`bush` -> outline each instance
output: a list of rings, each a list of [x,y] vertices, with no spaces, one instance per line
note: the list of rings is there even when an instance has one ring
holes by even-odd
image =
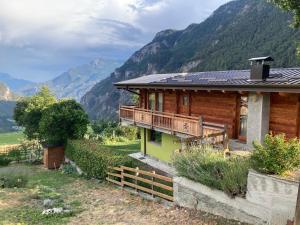
[[[84,173],[86,173],[87,177],[92,178],[96,178],[102,180],[104,180],[106,176],[108,166],[118,166],[122,165],[129,166],[134,166],[134,161],[129,156],[107,149],[101,145],[94,142],[96,141],[84,140],[69,140],[65,152],[66,157],[75,162]]]
[[[291,171],[295,169],[300,166],[300,142],[297,138],[291,139],[287,139],[283,133],[279,135],[266,135],[264,141],[263,145],[257,143],[253,143],[255,149],[254,150],[251,156],[251,160],[253,168],[261,172],[269,174],[276,174],[281,175],[286,172]]]
[[[74,167],[70,164],[63,164],[62,167],[62,173],[65,174],[77,174],[77,171],[75,167]]]
[[[20,188],[25,187],[28,181],[28,175],[24,170],[16,168],[6,168],[0,170],[0,187],[3,188]]]
[[[75,139],[82,138],[86,132],[88,123],[89,123],[87,115],[79,103],[74,100],[64,100],[53,104],[43,111],[42,117],[39,124],[40,138],[42,140],[49,145],[64,145],[68,139]]]
[[[12,160],[6,155],[8,154],[0,154],[0,166],[8,166]]]
[[[247,177],[249,166],[248,160],[244,158],[230,158],[228,159],[224,158],[223,153],[213,150],[209,147],[207,147],[194,150],[175,154],[174,160],[174,164],[177,171],[179,175],[201,183],[210,187],[221,190],[225,192],[231,196],[244,196],[246,192],[247,181]]]
[[[113,121],[109,121],[99,120],[101,121],[97,121],[92,124],[92,128],[94,132],[94,135],[101,135],[102,139],[104,143],[127,142],[129,141],[136,140],[138,137],[138,130],[136,127],[126,126],[120,126],[117,122]]]

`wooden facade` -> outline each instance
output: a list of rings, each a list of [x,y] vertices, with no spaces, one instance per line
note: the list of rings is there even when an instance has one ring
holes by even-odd
[[[201,116],[204,121],[213,123],[226,125],[229,138],[243,139],[239,136],[240,118],[240,103],[241,96],[247,96],[248,93],[234,92],[210,91],[196,91],[174,90],[169,90],[159,91],[140,89],[140,102],[139,107],[145,109],[149,109],[148,96],[152,93],[163,93],[163,112],[174,114],[187,115],[185,116],[199,117]],[[291,94],[271,93],[270,98],[270,131],[275,134],[281,133],[285,133],[289,138],[294,137],[300,137],[300,101],[299,94]],[[156,105],[156,110],[159,108]]]
[[[281,133],[285,133],[289,138],[294,137],[300,137],[300,123],[299,125],[300,119],[300,109],[299,94],[288,94],[272,93],[270,100],[270,130],[275,134]]]

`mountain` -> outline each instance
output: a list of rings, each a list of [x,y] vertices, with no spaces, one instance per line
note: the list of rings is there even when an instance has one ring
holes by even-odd
[[[13,113],[16,103],[15,101],[1,101],[0,99],[0,133],[3,132],[15,131],[16,129],[16,125],[14,120],[13,119]]]
[[[183,30],[167,30],[159,32],[151,42],[136,52],[120,67],[115,70],[111,75],[94,86],[80,101],[92,119],[99,119],[112,118],[116,117],[116,113],[119,103],[125,103],[129,101],[129,94],[123,91],[116,90],[112,83],[124,80],[138,77],[144,75],[157,73],[197,71],[218,70],[242,69],[249,68],[247,59],[258,56],[271,55],[276,59],[272,67],[290,67],[299,66],[300,62],[296,58],[296,42],[300,40],[300,30],[294,30],[289,25],[292,20],[292,16],[282,11],[271,4],[261,0],[237,0],[228,3],[220,7],[208,18],[203,22],[199,24],[192,24]]]
[[[0,132],[6,132],[15,130],[15,123],[13,120],[13,111],[15,107],[15,100],[17,100],[17,95],[12,92],[11,91],[5,84],[1,83],[0,84]]]
[[[17,95],[12,92],[5,84],[0,82],[0,101],[10,101],[15,100],[17,99]]]
[[[23,89],[27,86],[35,84],[33,82],[21,79],[19,79],[15,78],[10,75],[6,73],[1,73],[0,71],[0,82],[3,83],[13,91],[16,93],[19,93],[21,89]]]
[[[99,58],[94,60],[87,64],[81,65],[77,67],[68,70],[52,80],[36,85],[32,85],[32,87],[22,90],[23,95],[31,95],[37,92],[39,88],[44,85],[48,86],[57,96],[59,98],[73,98],[79,101],[82,96],[88,91],[98,82],[105,78],[116,68],[121,65],[121,61],[102,59]]]

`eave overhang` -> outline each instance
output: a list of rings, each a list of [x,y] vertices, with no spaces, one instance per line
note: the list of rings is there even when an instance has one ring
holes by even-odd
[[[275,84],[270,85],[266,84],[261,85],[212,85],[182,84],[177,85],[171,84],[151,83],[153,84],[131,84],[129,83],[125,84],[121,84],[115,83],[114,85],[119,89],[131,90],[136,89],[147,89],[174,90],[189,90],[198,91],[196,90],[202,91],[200,90],[212,91],[216,90],[217,91],[245,91],[252,92],[250,91],[265,92],[275,92],[296,93],[300,93],[300,85],[273,85]]]

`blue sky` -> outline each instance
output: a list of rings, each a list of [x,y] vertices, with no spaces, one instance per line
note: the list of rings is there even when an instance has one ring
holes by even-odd
[[[209,16],[213,11],[229,0],[107,0],[0,0],[0,72],[6,72],[16,77],[36,81],[43,81],[51,79],[71,67],[88,62],[99,57],[121,60],[125,60],[135,51],[151,40],[157,32],[166,29],[182,29],[192,23],[199,23]]]

